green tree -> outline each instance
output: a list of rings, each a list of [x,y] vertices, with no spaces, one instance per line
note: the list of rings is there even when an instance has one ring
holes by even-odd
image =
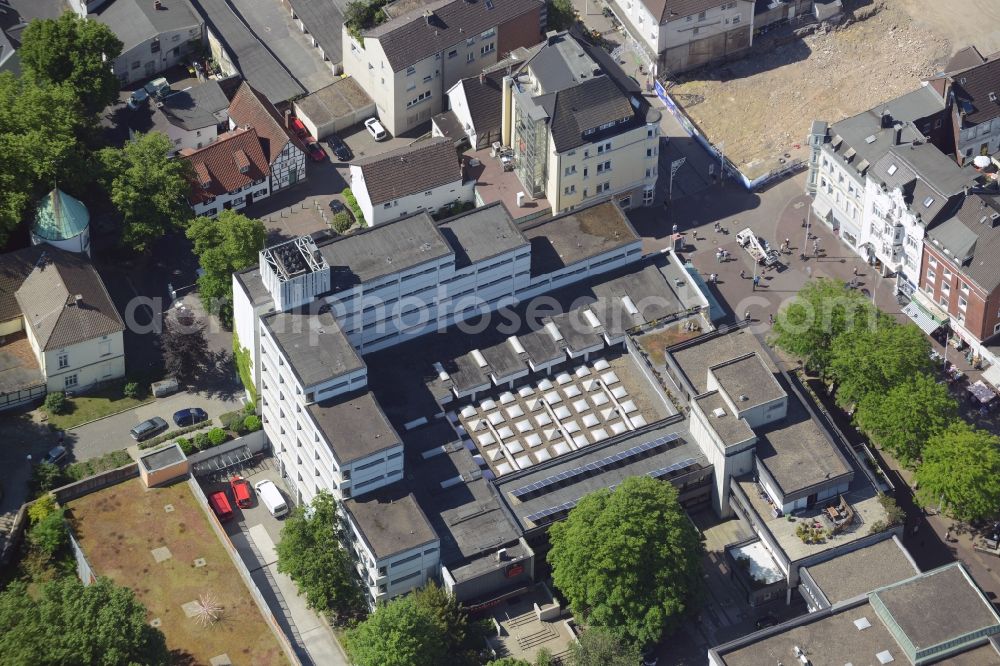
[[[74,92],[68,85],[43,84],[5,72],[0,74],[0,244],[5,243],[11,231],[20,224],[31,205],[56,184],[71,194],[84,192],[92,179],[92,156],[85,146],[94,129],[95,120],[84,116]]]
[[[0,596],[0,650],[5,664],[31,666],[90,664],[102,666],[115,666],[130,664],[166,665],[170,659],[163,634],[147,622],[147,611],[130,589],[115,586],[105,577],[89,586],[83,586],[75,577],[62,577],[44,585],[36,597],[30,594],[24,583],[14,582]]]
[[[187,237],[193,241],[195,253],[204,272],[198,279],[199,296],[208,311],[218,314],[224,325],[232,326],[232,273],[257,264],[259,252],[263,249],[266,233],[263,223],[231,210],[223,210],[216,219],[200,217],[192,221],[187,230]]]
[[[924,507],[940,505],[945,512],[962,521],[973,521],[995,515],[1000,504],[1000,438],[974,427],[963,421],[954,421],[945,431],[930,438],[923,450],[923,462],[914,475],[918,485],[916,500]]]
[[[322,492],[315,496],[307,509],[298,508],[285,522],[277,549],[279,571],[290,576],[304,595],[310,608],[319,611],[331,611],[338,615],[352,613],[360,607],[361,597],[351,560],[338,538],[337,529],[339,522],[337,507],[331,494]]]
[[[211,356],[204,334],[204,326],[188,313],[179,316],[169,312],[164,319],[164,326],[159,340],[159,344],[163,359],[165,372],[182,383],[190,382],[205,371],[211,360]]]
[[[641,656],[638,647],[622,641],[613,634],[602,627],[591,627],[582,633],[578,641],[571,646],[572,663],[576,666],[633,666],[640,663]]]
[[[944,431],[958,416],[958,405],[945,385],[939,383],[930,375],[917,373],[883,392],[872,392],[861,399],[855,414],[855,420],[859,428],[878,446],[888,451],[904,465],[912,469],[916,467],[922,456],[922,452],[928,440]]]
[[[557,31],[568,30],[576,23],[576,16],[571,0],[548,0],[547,5],[547,23],[548,29]]]
[[[61,468],[54,464],[47,462],[41,462],[32,468],[31,476],[29,480],[29,494],[33,498],[48,492],[69,482],[69,480]]]
[[[82,104],[87,113],[93,115],[117,100],[120,84],[110,65],[121,53],[123,44],[107,25],[80,17],[68,11],[56,19],[36,19],[29,22],[22,34],[22,43],[18,52],[24,73],[37,81],[55,84],[68,84]]]
[[[890,388],[918,374],[928,373],[933,369],[929,355],[930,345],[927,336],[913,324],[901,325],[886,315],[878,315],[876,327],[844,332],[833,339],[827,375],[837,384],[837,403],[844,407],[855,405],[869,394],[885,394]]]
[[[589,625],[603,626],[618,638],[631,644],[653,643],[676,629],[683,617],[699,601],[702,578],[702,548],[699,536],[678,503],[677,492],[671,484],[644,476],[627,478],[614,491],[600,490],[584,497],[563,522],[552,525],[549,534],[552,546],[548,557],[554,582],[570,603],[576,615]]]
[[[832,342],[842,333],[872,326],[876,320],[877,310],[859,294],[852,290],[846,290],[841,282],[825,279],[817,279],[809,282],[799,291],[795,299],[780,311],[773,326],[772,343],[783,350],[802,359],[806,367],[810,370],[824,374],[829,366]]]
[[[122,244],[140,254],[149,252],[153,242],[182,225],[191,217],[191,210],[186,201],[190,188],[190,167],[186,161],[168,158],[171,142],[164,134],[152,132],[128,141],[123,149],[106,148],[99,153],[104,169],[104,179],[112,202],[124,218]]]
[[[428,608],[417,601],[412,594],[394,599],[390,603],[378,606],[369,617],[347,633],[345,647],[349,657],[356,666],[435,666],[449,662],[450,656],[447,651],[447,641],[438,620]]]
[[[504,657],[499,659],[489,661],[486,666],[532,666],[531,662],[522,659],[511,657]]]
[[[39,520],[33,523],[28,534],[28,540],[32,547],[50,559],[69,544],[69,536],[65,525],[63,509],[56,509]]]
[[[465,665],[478,666],[481,662],[478,656],[478,651],[483,645],[487,630],[484,623],[471,622],[453,596],[433,582],[411,593],[418,606],[425,610],[435,621],[442,638],[451,664],[455,666]]]

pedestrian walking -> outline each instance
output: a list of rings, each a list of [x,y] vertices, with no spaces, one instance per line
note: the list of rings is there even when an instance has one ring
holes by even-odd
[[[790,239],[786,238],[784,242],[785,247],[786,251],[790,253],[791,252],[790,243]]]
[[[745,270],[743,269],[741,269],[740,274],[740,278],[742,279],[746,279]]]
[[[769,313],[768,317],[769,321],[769,324],[773,326],[774,322],[774,315]]]
[[[678,224],[674,223],[672,227],[672,232],[673,234],[677,234],[679,229]]]
[[[715,273],[711,273],[710,276],[710,283],[712,284],[716,284],[717,282],[717,274]]]
[[[858,268],[856,265],[853,269],[853,274],[855,278],[858,276],[859,272]]]
[[[716,253],[718,263],[721,263],[723,259],[723,250],[719,249],[718,249]]]
[[[717,220],[714,224],[714,229],[716,233],[719,233],[720,231],[720,224]]]
[[[727,250],[723,249],[722,251],[721,249],[722,256],[722,260],[727,262],[729,258],[729,254]]]
[[[760,282],[760,277],[761,276],[757,275],[753,277],[753,291],[756,291],[756,288],[759,286]]]
[[[749,323],[751,322],[751,318],[750,311],[751,310],[747,309],[744,316],[746,322]]]

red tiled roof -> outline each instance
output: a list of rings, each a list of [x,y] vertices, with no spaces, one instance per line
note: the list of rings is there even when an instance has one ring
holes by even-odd
[[[281,117],[274,106],[263,96],[245,82],[240,85],[230,104],[229,117],[239,127],[250,127],[256,131],[261,141],[261,145],[268,164],[272,164],[290,141],[305,153],[305,146],[295,134],[284,127]]]
[[[181,151],[179,156],[191,164],[196,175],[189,198],[192,204],[202,202],[213,197],[228,193],[268,177],[269,171],[269,164],[264,154],[259,137],[254,129],[239,129],[221,134],[215,142],[201,149]],[[204,182],[208,182],[208,188],[202,186]]]

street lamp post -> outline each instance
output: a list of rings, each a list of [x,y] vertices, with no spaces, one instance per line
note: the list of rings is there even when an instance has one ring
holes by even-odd
[[[807,211],[805,238],[800,254],[800,256],[804,261],[806,257],[806,248],[808,247],[808,243],[810,235],[811,217],[811,206],[807,206]]]
[[[671,162],[670,169],[670,176],[668,194],[668,199],[672,204],[672,191],[674,179],[677,172],[686,162],[686,157],[682,157]]]

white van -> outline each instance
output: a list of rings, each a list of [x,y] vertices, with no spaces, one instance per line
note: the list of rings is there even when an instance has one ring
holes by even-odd
[[[259,499],[267,508],[272,515],[276,518],[284,517],[289,511],[288,506],[274,482],[266,479],[255,484],[255,489]]]

